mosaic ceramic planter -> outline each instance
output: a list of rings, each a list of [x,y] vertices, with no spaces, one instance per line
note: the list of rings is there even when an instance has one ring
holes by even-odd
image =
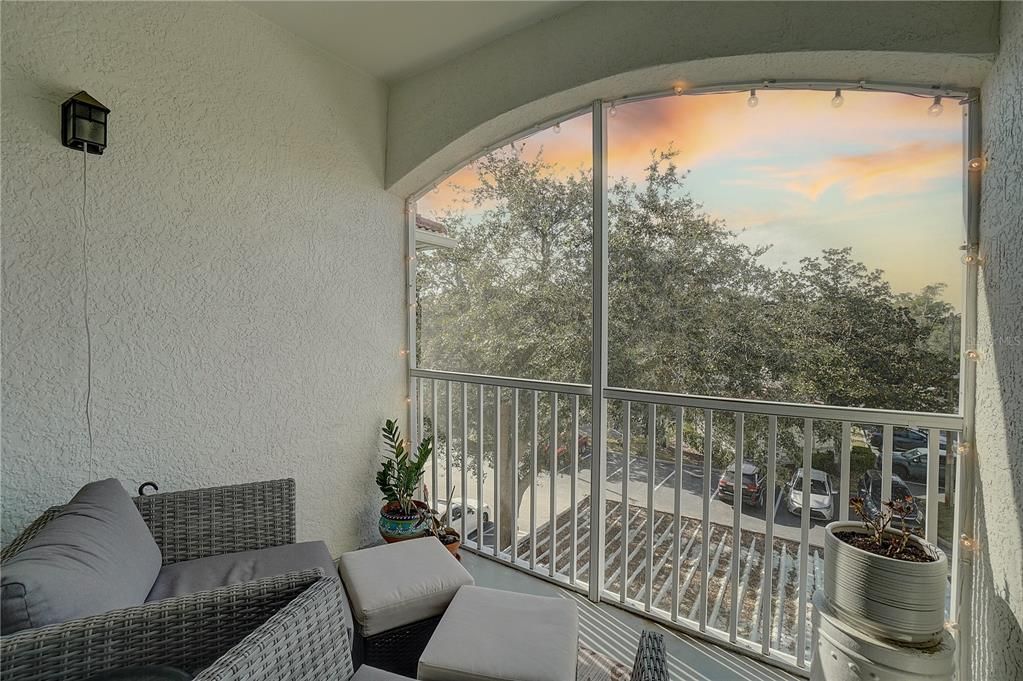
[[[402,511],[399,502],[390,502],[380,509],[379,531],[383,539],[389,543],[422,537],[428,535],[428,520],[420,524],[421,517],[418,513],[406,514]],[[419,509],[428,510],[426,504],[420,501],[413,502]]]

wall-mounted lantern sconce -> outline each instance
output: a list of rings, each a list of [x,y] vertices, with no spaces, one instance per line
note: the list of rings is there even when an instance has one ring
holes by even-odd
[[[64,146],[81,151],[101,155],[107,145],[107,118],[110,110],[84,91],[80,91],[62,104],[62,141]]]

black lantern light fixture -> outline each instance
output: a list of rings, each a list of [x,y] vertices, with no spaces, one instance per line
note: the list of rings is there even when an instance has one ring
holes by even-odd
[[[62,103],[62,142],[64,146],[81,151],[101,155],[107,145],[107,118],[110,110],[83,90]]]

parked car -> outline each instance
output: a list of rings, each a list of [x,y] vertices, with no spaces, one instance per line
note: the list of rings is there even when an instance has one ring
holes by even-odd
[[[743,504],[749,504],[759,508],[763,508],[765,497],[765,476],[756,465],[745,462],[742,465],[742,498]],[[728,502],[734,501],[734,467],[729,467],[723,471],[718,484],[718,497]]]
[[[471,533],[476,531],[480,516],[479,510],[480,506],[477,500],[472,498],[465,499],[463,504],[463,498],[452,498],[450,517],[446,520],[447,524],[460,530],[463,508],[465,513],[465,528],[466,538]],[[491,508],[488,503],[483,503],[481,512],[484,531],[492,515]],[[437,510],[442,516],[446,510],[446,502],[438,502]]]
[[[892,458],[892,473],[904,481],[926,482],[927,474],[928,448],[922,447],[912,449],[902,452],[894,452]],[[938,470],[939,484],[944,484],[947,458],[945,451],[941,450],[939,454],[939,466]],[[874,465],[879,471],[882,467],[882,456],[878,454]]]
[[[880,471],[872,469],[865,472],[859,483],[859,496],[864,500],[865,512],[871,517],[875,517],[883,511],[882,498],[882,476]],[[905,518],[906,525],[910,527],[917,527],[920,523],[920,510],[910,490],[899,476],[893,475],[892,482],[891,498],[898,499],[908,499],[911,506],[911,511]]]
[[[917,448],[928,448],[928,433],[922,430],[896,427],[893,431],[893,451],[900,452]],[[880,451],[883,446],[883,429],[875,428],[870,436],[870,445]],[[947,437],[943,431],[939,435],[939,450],[946,450],[947,442]]]
[[[810,475],[810,517],[828,521],[834,517],[833,488],[829,475],[823,471],[816,469],[812,469]],[[795,515],[801,515],[803,499],[803,469],[799,468],[795,473],[789,485],[786,504],[789,512]]]

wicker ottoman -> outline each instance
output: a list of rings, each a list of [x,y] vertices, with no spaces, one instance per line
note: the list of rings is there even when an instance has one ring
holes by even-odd
[[[449,606],[419,661],[417,678],[422,681],[575,681],[578,650],[578,609],[573,601],[555,597],[545,597],[467,586],[461,588]]]
[[[414,678],[419,657],[446,609],[460,587],[473,584],[473,578],[435,537],[425,537],[346,553],[341,556],[339,570],[351,603],[356,632],[354,658],[357,665],[362,663]]]

